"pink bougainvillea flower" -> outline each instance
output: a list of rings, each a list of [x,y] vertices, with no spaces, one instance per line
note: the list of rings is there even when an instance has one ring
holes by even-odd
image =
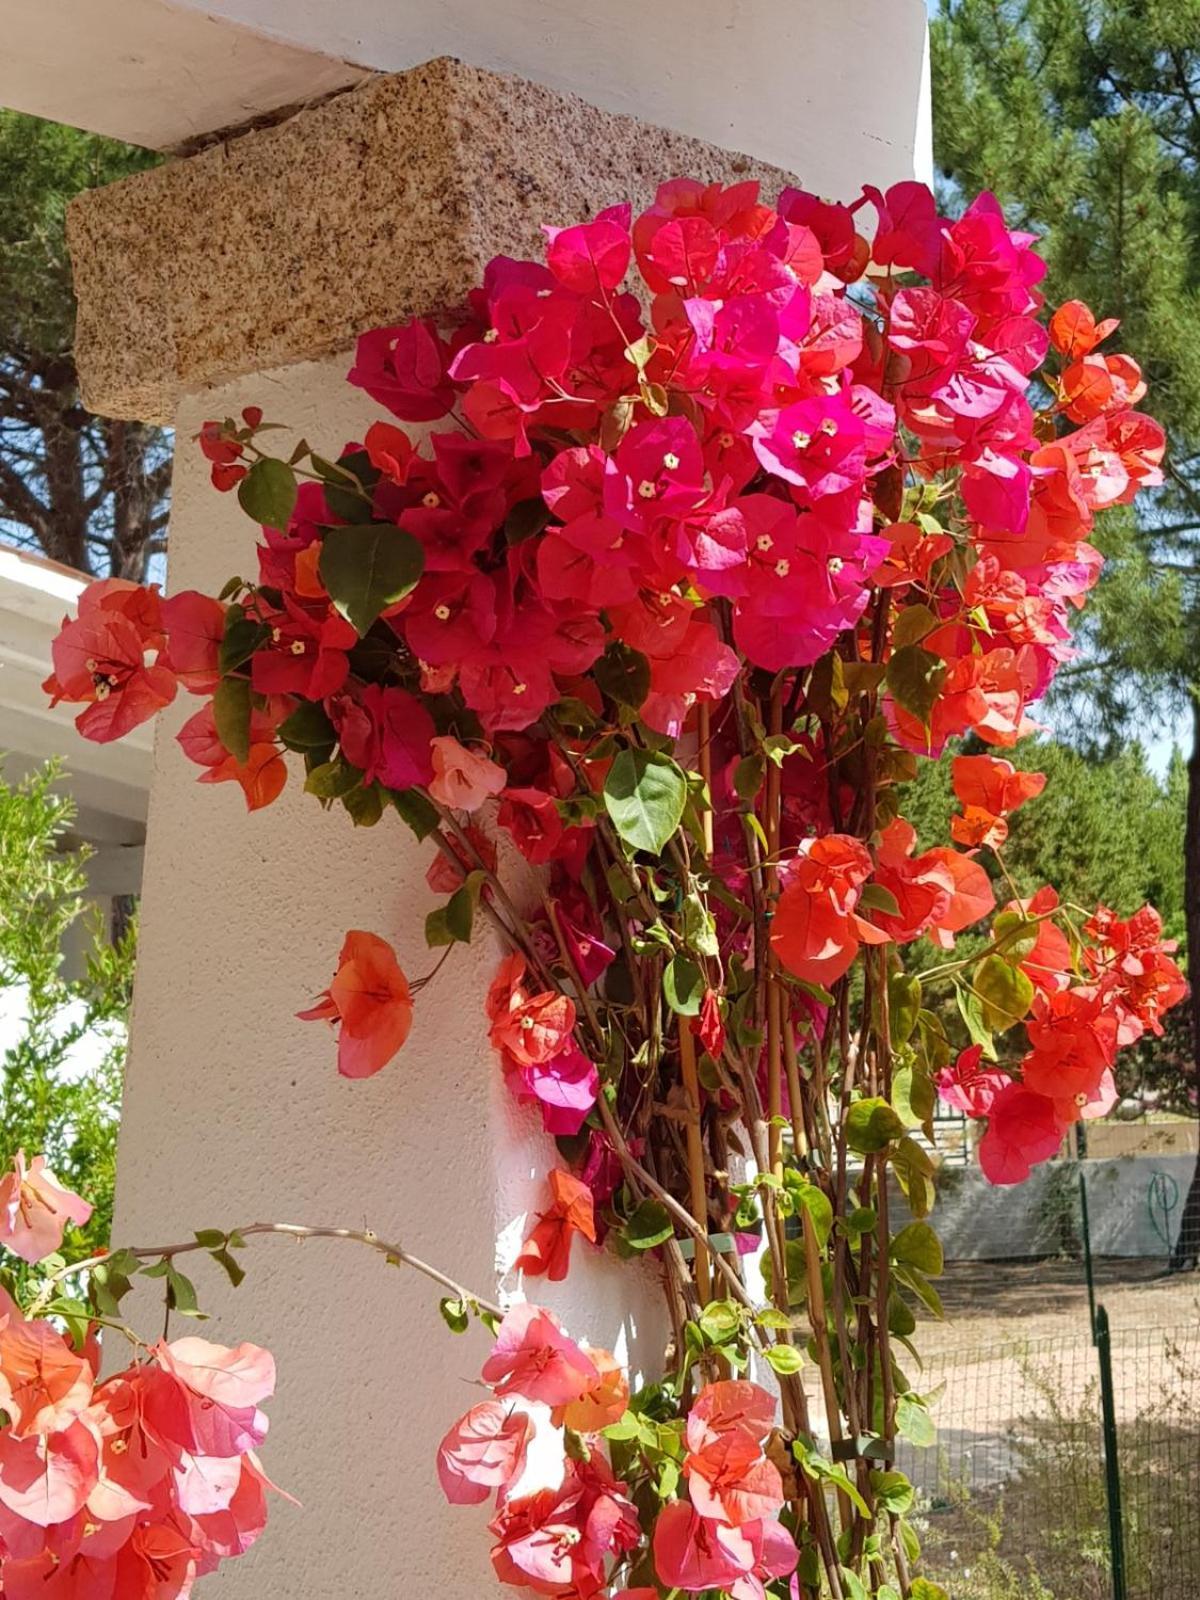
[[[362,770],[364,783],[380,782],[387,788],[401,790],[428,782],[434,773],[430,749],[435,730],[431,715],[419,699],[398,687],[370,683],[353,694],[338,694],[329,703],[329,710],[346,760]]]
[[[379,421],[371,424],[366,433],[364,444],[370,462],[394,484],[403,485],[407,480],[412,469],[416,452],[411,440],[405,431],[388,423]]]
[[[121,738],[169,704],[175,696],[178,678],[165,661],[166,637],[157,586],[144,587],[114,577],[90,584],[80,595],[77,618],[65,620],[51,647],[54,672],[42,685],[54,705],[63,700],[84,704],[85,708],[76,718],[76,727],[83,736],[95,742],[108,742]]]
[[[548,268],[565,287],[579,294],[604,296],[619,286],[628,268],[632,247],[630,237],[631,207],[626,203],[600,212],[591,222],[567,228],[544,227],[548,242],[546,256]]]
[[[607,1558],[635,1548],[641,1536],[637,1513],[624,1484],[614,1478],[603,1457],[593,1452],[587,1461],[568,1461],[562,1483],[556,1488],[504,1501],[489,1528],[496,1540],[491,1555],[499,1581],[565,1600],[588,1600],[602,1589]]]
[[[528,1302],[513,1306],[500,1325],[493,1348],[482,1370],[483,1379],[501,1396],[514,1394],[552,1406],[564,1406],[582,1398],[594,1388],[600,1375],[593,1360],[563,1332],[557,1318],[550,1312]]]
[[[530,1094],[539,1102],[545,1130],[555,1136],[573,1136],[579,1132],[597,1098],[599,1090],[599,1070],[575,1043],[568,1043],[563,1049],[546,1061],[530,1065],[520,1074]]]
[[[84,1226],[92,1216],[92,1206],[64,1187],[47,1167],[43,1156],[37,1155],[27,1165],[24,1150],[19,1150],[14,1157],[12,1169],[0,1181],[0,1242],[27,1262],[34,1264],[59,1249],[67,1223]]]
[[[538,1221],[513,1265],[528,1276],[546,1276],[552,1281],[562,1281],[568,1272],[572,1239],[576,1232],[592,1243],[596,1242],[593,1196],[588,1186],[561,1169],[555,1168],[549,1174],[552,1203],[548,1209],[538,1213]]]
[[[1119,319],[1106,319],[1098,324],[1092,311],[1083,301],[1072,300],[1059,306],[1049,321],[1049,337],[1054,349],[1068,359],[1076,359],[1087,354],[1119,327]]]
[[[930,937],[943,948],[953,948],[954,936],[990,913],[995,907],[995,896],[986,872],[978,862],[949,847],[935,847],[922,859],[937,862],[948,872],[954,885],[948,909],[939,915],[929,930]]]
[[[485,1004],[491,1025],[489,1035],[492,1044],[521,1066],[530,1066],[547,1062],[561,1051],[570,1039],[576,1022],[576,1008],[570,997],[555,990],[529,992],[524,983],[525,963],[522,957],[515,955],[506,958],[491,986]]]
[[[656,1573],[665,1587],[697,1593],[707,1590],[729,1590],[738,1579],[752,1572],[756,1563],[757,1553],[750,1528],[736,1528],[720,1520],[704,1517],[689,1502],[675,1501],[663,1506],[656,1519],[653,1535],[653,1553]]]
[[[981,1067],[982,1045],[975,1044],[961,1051],[953,1064],[940,1070],[934,1080],[940,1097],[945,1103],[973,1118],[986,1117],[998,1094],[1013,1081],[1008,1074],[1000,1070]]]
[[[161,1368],[182,1386],[190,1435],[187,1446],[193,1454],[221,1458],[254,1450],[267,1435],[267,1418],[258,1406],[275,1391],[275,1363],[269,1351],[246,1342],[232,1349],[193,1336],[155,1345],[153,1353]]]
[[[447,1500],[455,1504],[480,1504],[496,1491],[503,1489],[520,1475],[534,1427],[528,1415],[501,1401],[490,1400],[473,1407],[450,1428],[439,1446],[437,1464],[439,1481]]]
[[[446,376],[450,354],[431,321],[414,320],[403,325],[375,330],[360,336],[348,381],[360,388],[402,420],[416,422],[440,419],[452,408],[456,392]]]
[[[781,1477],[777,1468],[765,1458],[759,1445],[748,1435],[737,1429],[727,1432],[698,1451],[689,1453],[684,1463],[692,1504],[701,1515],[739,1526],[775,1516],[782,1507],[784,1497]]]
[[[991,1183],[1007,1185],[1023,1182],[1029,1175],[1032,1166],[1053,1156],[1061,1145],[1065,1130],[1054,1101],[1020,1083],[1011,1082],[995,1096],[988,1111],[988,1125],[978,1151],[981,1168]]]
[[[303,1020],[325,1020],[339,1024],[338,1069],[342,1076],[354,1078],[368,1077],[379,1071],[403,1046],[411,1027],[413,1008],[410,987],[390,945],[376,935],[353,929],[345,937],[333,982],[314,1007],[297,1014]]]
[[[478,810],[488,798],[498,795],[507,783],[507,775],[504,768],[487,757],[472,752],[450,735],[434,736],[430,744],[433,773],[428,785],[430,794],[441,803],[453,809],[471,812]]]

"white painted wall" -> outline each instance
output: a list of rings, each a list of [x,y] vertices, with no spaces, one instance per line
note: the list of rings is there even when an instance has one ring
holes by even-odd
[[[433,966],[423,940],[423,918],[436,902],[423,881],[428,856],[393,814],[373,830],[354,830],[342,812],[324,815],[294,775],[279,803],[248,819],[236,785],[200,786],[172,735],[200,702],[187,696],[168,711],[156,743],[135,1006],[120,1150],[116,1238],[130,1243],[189,1237],[194,1229],[270,1219],[373,1227],[490,1295],[524,1237],[523,1213],[544,1200],[543,1175],[555,1158],[536,1113],[513,1105],[486,1037],[482,997],[497,963],[498,948],[483,928],[419,998],[413,1032],[403,1053],[375,1079],[354,1083],[336,1076],[333,1035],[292,1015],[328,983],[344,930],[360,926],[392,939],[411,978]],[[444,1506],[433,1470],[440,1435],[480,1394],[472,1385],[488,1346],[480,1330],[457,1340],[441,1324],[433,1286],[349,1245],[271,1241],[252,1245],[248,1280],[235,1294],[217,1272],[200,1274],[204,1303],[220,1314],[204,1330],[216,1339],[261,1341],[278,1353],[280,1382],[265,1458],[270,1473],[305,1503],[302,1512],[278,1502],[266,1538],[248,1559],[230,1564],[219,1581],[226,1600],[322,1600],[401,1595],[490,1592],[484,1513]],[[253,400],[316,444],[335,450],[374,414],[370,402],[344,384],[345,358],[261,376],[184,404],[176,437],[186,442],[207,416],[233,414]],[[200,452],[185,444],[176,466],[171,534],[173,588],[216,587],[233,572],[252,573],[255,531],[234,500],[212,490]],[[565,1286],[534,1285],[530,1296],[558,1308],[573,1333],[637,1357],[638,1332],[649,1327],[651,1351],[661,1344],[656,1285],[606,1256],[580,1260]],[[153,1334],[161,1313],[143,1298],[141,1310]]]
[[[880,183],[931,172],[924,0],[611,0],[314,0],[0,0],[0,103],[161,149],[311,98],[356,79],[354,66],[395,72],[441,54],[530,78],[613,111],[628,113],[776,163],[839,199],[854,196],[865,175]]]
[[[628,113],[776,163],[842,199],[856,193],[867,168],[877,182],[911,176],[918,136],[917,171],[929,171],[928,124],[921,101],[927,19],[923,0],[650,0],[438,0],[342,0],[334,7],[325,0],[178,0],[186,8],[244,23],[271,36],[387,71],[400,70],[437,55],[452,55],[478,66],[519,73],[558,90],[571,91],[608,110]]]

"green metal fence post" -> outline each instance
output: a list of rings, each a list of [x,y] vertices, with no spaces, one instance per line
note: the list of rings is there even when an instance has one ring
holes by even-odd
[[[1096,1317],[1097,1313],[1091,1243],[1088,1199],[1082,1159],[1077,1164],[1079,1186],[1082,1242],[1089,1307],[1089,1315],[1093,1341],[1096,1337]],[[1077,1140],[1079,1137],[1079,1125],[1077,1125]]]
[[[1094,1341],[1098,1356],[1100,1374],[1104,1456],[1112,1574],[1113,1600],[1127,1600],[1121,1485],[1113,1379],[1110,1331],[1107,1312],[1101,1304],[1096,1308],[1094,1320]]]

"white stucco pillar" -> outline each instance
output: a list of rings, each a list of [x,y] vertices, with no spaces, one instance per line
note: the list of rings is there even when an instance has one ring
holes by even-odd
[[[145,866],[142,939],[119,1166],[117,1238],[137,1243],[260,1219],[367,1226],[442,1264],[485,1295],[516,1286],[503,1278],[554,1153],[534,1114],[512,1106],[486,1040],[482,1004],[498,951],[482,928],[421,995],[407,1048],[374,1080],[339,1080],[330,1038],[292,1015],[328,982],[344,930],[361,926],[393,940],[411,976],[425,971],[426,855],[394,816],[365,831],[301,794],[298,774],[276,806],[247,818],[236,786],[200,786],[172,736],[196,702],[174,706],[158,732]],[[663,177],[761,178],[770,196],[787,177],[755,160],[592,108],[575,98],[445,62],[367,85],[289,122],[92,196],[75,211],[71,233],[81,293],[81,352],[88,395],[97,409],[175,417],[178,444],[171,535],[170,587],[210,587],[254,568],[254,531],[231,498],[215,494],[191,438],[203,420],[255,404],[325,451],[360,433],[374,408],[344,383],[346,348],[360,328],[454,303],[493,253],[536,250],[542,220],[564,223],[626,195],[643,203]],[[265,1458],[269,1471],[305,1503],[301,1511],[279,1504],[261,1545],[214,1580],[230,1600],[492,1593],[482,1513],[442,1505],[432,1464],[439,1435],[479,1395],[470,1386],[486,1347],[478,1331],[455,1341],[442,1326],[428,1285],[346,1245],[269,1241],[247,1251],[248,1281],[237,1291],[202,1273],[211,1337],[262,1341],[278,1355],[280,1381]],[[600,1255],[578,1256],[566,1285],[532,1288],[580,1336],[638,1362],[639,1340],[660,1341],[654,1279]],[[888,183],[912,171],[912,103],[885,150],[848,103],[840,126],[814,126],[803,181],[820,190],[856,148],[861,179]],[[894,43],[882,9],[877,36],[859,40],[879,71]],[[720,34],[712,50],[736,49],[736,34]]]

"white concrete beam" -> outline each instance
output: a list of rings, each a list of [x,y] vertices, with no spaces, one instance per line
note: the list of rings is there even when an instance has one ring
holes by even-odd
[[[361,70],[339,59],[335,50],[270,37],[235,20],[157,0],[0,0],[0,105],[156,149],[168,149],[212,131],[243,124],[265,113],[318,98],[361,79]]]
[[[840,198],[856,194],[865,172],[876,183],[931,173],[924,0],[605,0],[396,0],[34,0],[0,0],[0,103],[164,149],[355,81],[357,66],[394,73],[444,54],[576,94],[604,110],[626,114],[737,150],[808,177],[814,143],[821,149],[821,180]]]

